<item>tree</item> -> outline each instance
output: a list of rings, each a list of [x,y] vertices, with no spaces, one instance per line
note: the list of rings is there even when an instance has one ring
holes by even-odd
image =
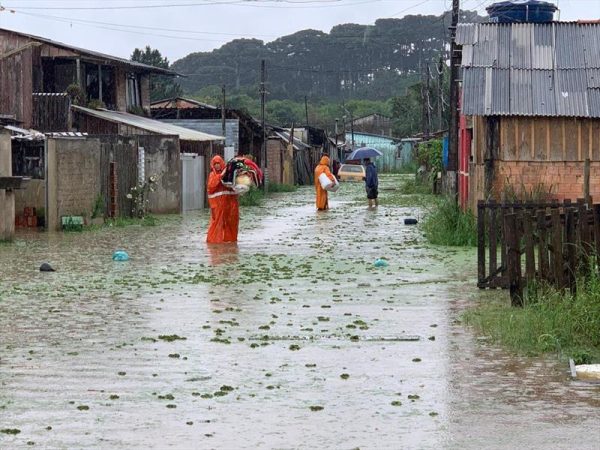
[[[174,81],[173,77],[162,75],[151,75],[150,80],[150,100],[153,101],[181,96],[183,92],[179,84]],[[144,50],[136,48],[131,56],[131,60],[159,68],[169,69],[170,65],[168,59],[162,56],[159,50],[146,46]]]

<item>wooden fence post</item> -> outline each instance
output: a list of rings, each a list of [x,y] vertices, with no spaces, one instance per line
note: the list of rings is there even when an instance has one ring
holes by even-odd
[[[505,239],[507,243],[507,258],[509,286],[512,307],[513,306],[523,307],[523,294],[521,278],[521,263],[519,239],[515,213],[504,215],[504,221]]]
[[[489,202],[489,246],[489,272],[490,276],[495,276],[497,269],[497,241],[498,237],[497,230],[497,223],[496,204],[493,200]]]
[[[562,229],[561,225],[560,212],[558,208],[552,208],[551,214],[552,218],[552,230],[551,228],[552,235],[553,257],[552,263],[553,269],[553,277],[555,285],[559,290],[563,290],[565,287],[564,272],[564,266],[562,246]]]
[[[529,210],[525,210],[523,216],[523,227],[525,242],[525,248],[526,274],[528,282],[533,282],[535,279],[535,265],[534,244],[534,240],[532,226],[532,216]]]
[[[483,281],[485,280],[485,210],[485,202],[479,199],[477,207],[478,208],[477,219],[478,245],[478,251],[477,255],[478,263],[478,288],[485,288]]]
[[[549,276],[548,247],[546,224],[546,213],[545,209],[543,210],[537,210],[537,226],[539,242],[538,247],[538,252],[539,274],[540,278],[544,280],[548,280]]]
[[[565,246],[567,265],[566,277],[567,281],[567,285],[570,290],[574,294],[576,290],[576,274],[577,270],[576,265],[576,244],[575,216],[573,208],[568,208],[565,214],[565,218],[566,222],[565,226],[566,230]]]

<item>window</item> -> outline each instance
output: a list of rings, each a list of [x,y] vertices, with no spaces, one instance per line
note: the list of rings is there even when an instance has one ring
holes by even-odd
[[[127,76],[126,93],[127,91],[127,108],[136,107],[141,107],[141,103],[140,86],[139,77],[133,73],[129,73]]]
[[[363,173],[363,168],[362,166],[354,165],[343,165],[340,169],[340,171],[352,173]]]

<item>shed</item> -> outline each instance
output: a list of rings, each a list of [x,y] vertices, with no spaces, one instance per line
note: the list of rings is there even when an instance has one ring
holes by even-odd
[[[396,172],[402,169],[402,161],[399,150],[398,140],[388,136],[379,135],[367,133],[359,133],[355,132],[354,134],[350,133],[346,133],[346,142],[352,142],[354,139],[354,148],[365,147],[372,147],[382,152],[383,156],[376,158],[375,163],[379,172]]]
[[[600,23],[556,22],[552,23],[503,23],[459,24],[457,31],[457,43],[462,46],[462,111],[459,140],[459,186],[461,205],[474,208],[477,200],[492,198],[523,197],[540,197],[562,199],[576,199],[584,196],[584,166],[587,159],[591,160],[590,195],[600,196]]]

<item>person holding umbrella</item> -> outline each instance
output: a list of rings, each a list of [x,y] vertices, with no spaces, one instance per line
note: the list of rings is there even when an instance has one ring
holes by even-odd
[[[369,208],[373,208],[373,204],[376,208],[378,205],[378,180],[377,169],[374,163],[370,159],[369,157],[364,160],[366,167],[366,171],[365,184]]]

